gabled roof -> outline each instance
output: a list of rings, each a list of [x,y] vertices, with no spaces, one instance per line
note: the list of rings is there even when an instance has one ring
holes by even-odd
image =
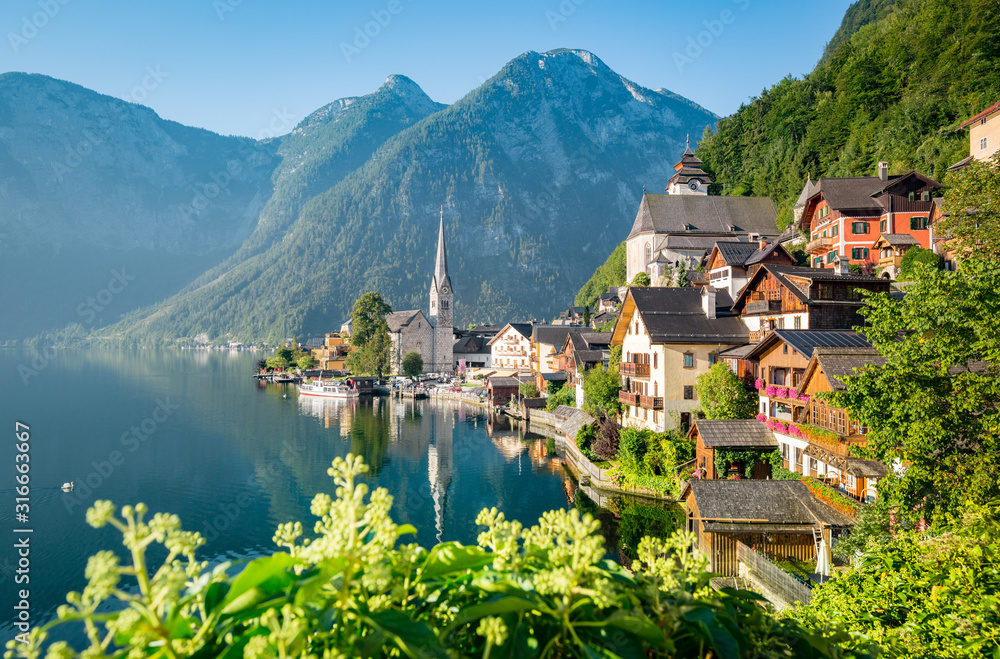
[[[998,102],[990,106],[981,112],[975,115],[961,124],[959,129],[963,129],[980,119],[996,111],[1000,111],[1000,100]]]
[[[869,366],[880,367],[886,364],[886,359],[880,355],[874,347],[816,347],[806,368],[799,386],[799,393],[804,392],[806,385],[814,376],[818,369],[822,370],[831,391],[843,391],[848,388],[842,378],[849,376],[856,375],[854,369],[863,369]]]
[[[386,321],[389,328],[390,332],[397,332],[402,328],[407,326],[416,319],[419,314],[422,320],[427,321],[421,310],[406,310],[404,311],[398,311],[389,313],[386,317]]]
[[[767,429],[765,425],[755,419],[715,420],[701,419],[696,421],[690,432],[690,436],[700,436],[703,445],[708,448],[731,447],[758,448],[776,448],[778,444],[773,432]]]
[[[792,207],[796,208],[804,206],[806,202],[815,192],[816,184],[811,179],[811,177],[807,177],[807,180],[794,206]]]
[[[770,332],[746,354],[744,358],[750,360],[758,359],[768,352],[771,348],[785,342],[806,359],[810,359],[815,349],[819,347],[828,348],[872,348],[864,336],[852,330],[809,330],[777,329]]]
[[[696,344],[714,343],[739,344],[749,342],[749,330],[742,320],[731,311],[732,303],[729,294],[723,289],[715,291],[716,300],[715,319],[708,318],[702,307],[703,288],[630,287],[623,307],[623,314],[616,326],[612,342],[619,344],[624,337],[625,330],[622,321],[626,309],[633,307],[639,315],[653,343]]]
[[[811,198],[821,194],[833,210],[871,210],[881,214],[883,207],[873,196],[882,190],[887,185],[902,177],[898,175],[889,175],[887,181],[883,181],[877,176],[830,178],[823,178],[819,181]]]
[[[768,274],[773,275],[778,281],[803,302],[808,304],[814,300],[809,298],[808,293],[791,281],[789,277],[805,279],[810,282],[827,281],[876,284],[888,291],[889,281],[875,277],[851,273],[840,275],[834,269],[820,268],[814,268],[776,264],[763,264],[754,274],[738,294],[733,307],[734,312],[740,313],[745,306],[747,297],[753,288],[755,283]],[[861,307],[863,301],[850,301]]]
[[[453,350],[454,354],[466,354],[489,353],[490,351],[486,337],[480,336],[467,336],[459,339],[454,343]]]
[[[712,480],[692,479],[681,497],[693,496],[701,519],[707,521],[766,523],[800,525],[812,527],[835,526],[852,526],[854,521],[818,500],[811,493],[804,482],[797,480]]]
[[[758,242],[724,241],[717,241],[709,258],[710,261],[716,250],[727,266],[741,266],[746,264],[747,259],[760,250]]]
[[[550,345],[562,347],[565,344],[567,336],[576,329],[574,326],[562,325],[555,326],[547,325],[534,325],[531,338],[534,343]]]
[[[881,234],[881,235],[872,246],[877,248],[880,244],[894,246],[906,246],[919,245],[919,243],[912,235],[906,234]]]
[[[504,334],[508,328],[516,332],[526,339],[530,340],[532,333],[532,323],[508,323],[490,339],[489,344],[490,346]]]
[[[777,210],[772,200],[764,197],[644,194],[634,223],[628,238],[645,232],[666,233],[708,232],[719,234],[757,234],[767,236],[777,236],[779,231],[776,225]]]

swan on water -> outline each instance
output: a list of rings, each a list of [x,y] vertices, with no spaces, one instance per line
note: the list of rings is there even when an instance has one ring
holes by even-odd
[[[75,482],[72,481],[65,483],[60,487],[64,491],[72,491],[74,488],[74,483]]]

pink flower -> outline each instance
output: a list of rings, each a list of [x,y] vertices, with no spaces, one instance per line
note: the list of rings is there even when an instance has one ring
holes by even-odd
[[[765,392],[766,396],[770,397],[774,397],[776,394],[776,390],[774,386],[770,385],[766,387]]]
[[[759,378],[758,377],[755,381],[754,385],[756,390],[760,390],[764,388],[765,384],[763,380]]]
[[[806,402],[806,404],[809,400],[811,396],[804,394],[799,397],[799,398],[802,402]]]
[[[784,387],[777,387],[776,390],[776,396],[780,398],[788,398],[788,389]]]
[[[778,422],[775,425],[775,431],[779,432],[783,434],[788,434],[788,426],[782,423]]]
[[[767,421],[767,416],[762,413],[757,413],[756,418],[756,420],[763,423]]]

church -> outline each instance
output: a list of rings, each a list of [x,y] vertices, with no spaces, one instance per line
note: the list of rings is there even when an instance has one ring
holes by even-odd
[[[423,371],[450,373],[454,370],[453,356],[454,340],[453,311],[454,294],[448,271],[442,209],[440,221],[435,267],[430,286],[429,297],[429,315],[424,315],[423,310],[412,310],[392,312],[386,318],[392,341],[390,360],[390,369],[393,374],[402,374],[402,360],[409,352],[414,351],[421,355],[424,366]]]
[[[627,238],[627,281],[631,282],[637,273],[644,272],[649,274],[654,285],[672,285],[669,281],[682,263],[686,269],[694,269],[718,241],[756,242],[777,237],[780,233],[776,225],[777,209],[768,197],[710,196],[707,188],[713,181],[702,168],[702,162],[690,149],[689,144],[675,167],[675,172],[664,194],[643,194],[633,226]]]

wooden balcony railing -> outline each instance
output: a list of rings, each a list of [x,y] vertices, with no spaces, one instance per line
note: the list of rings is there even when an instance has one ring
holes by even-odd
[[[619,365],[619,371],[620,375],[624,376],[646,378],[650,377],[650,366],[648,363],[642,364],[627,362],[621,362]]]
[[[749,341],[752,343],[756,343],[761,341],[767,333],[767,330],[753,330],[749,332]]]
[[[639,407],[639,395],[625,390],[619,390],[619,401],[624,404],[634,407]]]
[[[820,252],[828,251],[834,247],[835,239],[831,237],[821,237],[807,242],[805,251],[810,254]]]
[[[756,301],[748,302],[744,311],[748,314],[756,314],[781,313],[781,300],[758,300]]]
[[[878,266],[883,269],[891,267],[897,267],[895,268],[901,267],[902,257],[896,256],[892,256],[888,257],[884,257],[880,258],[878,262]]]
[[[639,396],[639,407],[650,410],[663,410],[664,401],[663,397]]]

